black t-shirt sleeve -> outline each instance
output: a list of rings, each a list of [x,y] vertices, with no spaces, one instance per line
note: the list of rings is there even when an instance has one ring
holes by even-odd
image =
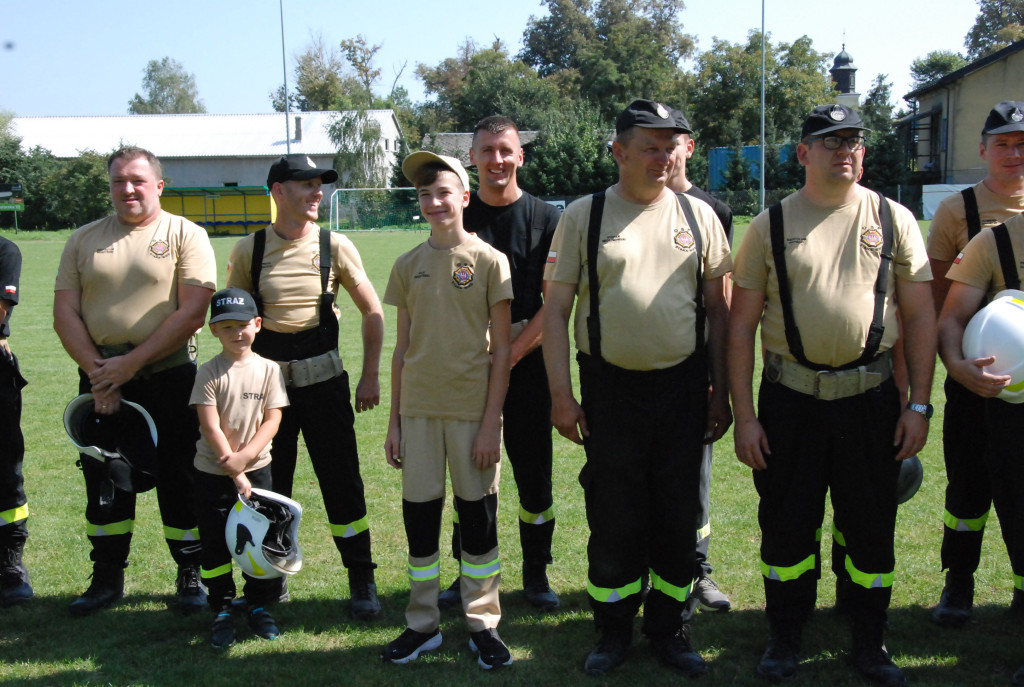
[[[22,259],[20,251],[14,243],[0,236],[0,299],[9,301],[11,305],[15,305],[19,302],[20,278]],[[0,335],[6,337],[10,335],[9,322],[12,308],[8,308],[7,316],[0,325]]]

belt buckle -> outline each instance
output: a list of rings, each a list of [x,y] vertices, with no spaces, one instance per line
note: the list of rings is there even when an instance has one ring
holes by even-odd
[[[821,400],[834,400],[835,398],[838,377],[835,371],[831,370],[819,370],[815,372],[813,394],[814,398]],[[832,381],[830,384],[822,384],[825,379]],[[827,395],[824,393],[827,389],[831,392]]]
[[[781,379],[783,375],[783,361],[770,354],[765,361],[765,378],[772,383],[778,383]]]

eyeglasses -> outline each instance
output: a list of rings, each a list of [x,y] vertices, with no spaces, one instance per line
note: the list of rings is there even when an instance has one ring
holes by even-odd
[[[812,142],[817,140],[821,141],[824,147],[829,150],[839,150],[845,142],[852,153],[853,152],[860,150],[863,146],[865,140],[863,136],[852,136],[846,137],[835,135],[827,135],[825,136],[813,136],[808,139]]]

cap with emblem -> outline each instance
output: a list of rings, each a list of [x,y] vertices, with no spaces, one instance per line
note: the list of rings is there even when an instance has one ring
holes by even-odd
[[[403,173],[409,181],[415,184],[415,178],[419,170],[427,164],[436,164],[447,168],[456,174],[463,185],[464,190],[470,190],[469,178],[465,168],[457,158],[421,150],[413,153],[406,157],[402,164]]]
[[[227,320],[247,322],[259,316],[254,297],[246,291],[238,288],[226,288],[215,293],[211,299],[211,309],[210,324]]]
[[[1024,131],[1024,102],[1016,101],[1004,101],[999,103],[992,109],[987,118],[982,133],[983,135],[1008,133],[1016,131]]]
[[[334,169],[318,168],[310,157],[304,154],[293,154],[283,156],[273,163],[268,174],[267,183],[268,188],[272,187],[274,183],[282,183],[288,181],[301,181],[319,177],[324,184],[334,183],[338,178],[338,174]]]
[[[842,104],[817,105],[803,123],[801,138],[816,135],[821,135],[845,129],[858,129],[862,131],[869,131],[865,126],[859,114],[854,110]]]
[[[679,110],[672,108],[669,111],[672,118],[676,125],[678,130],[682,129],[681,133],[692,134],[693,131],[688,121],[682,112]]]
[[[616,121],[616,135],[634,127],[660,129],[671,129],[677,133],[692,133],[687,126],[682,126],[673,116],[667,107],[654,101],[643,99],[637,99],[630,103],[619,115]]]

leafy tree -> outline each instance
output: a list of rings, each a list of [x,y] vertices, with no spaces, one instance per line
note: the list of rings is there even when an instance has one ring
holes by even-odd
[[[867,150],[865,154],[864,171],[861,183],[865,186],[894,198],[898,195],[899,187],[907,183],[909,174],[899,135],[893,128],[892,84],[886,74],[880,74],[875,78],[862,106],[861,113],[868,131],[865,143]]]
[[[698,56],[695,77],[682,100],[690,103],[691,121],[700,133],[702,144],[709,148],[742,144],[758,144],[760,137],[761,32],[751,30],[745,45],[714,38],[712,48]],[[774,44],[768,39],[765,44],[766,91],[765,96],[766,137],[769,143],[784,143],[796,140],[802,122],[815,105],[835,100],[835,95],[827,69],[829,55],[814,50],[811,39],[804,36],[791,43]]]
[[[150,60],[145,69],[142,86],[146,96],[136,93],[128,103],[128,113],[135,114],[203,113],[207,110],[199,97],[194,75],[185,71],[183,65],[169,57],[165,57],[160,60]]]
[[[968,62],[964,55],[948,50],[931,51],[923,58],[916,58],[911,65],[910,71],[914,89],[919,88],[965,66]]]
[[[378,45],[368,46],[364,37],[360,34],[354,39],[346,39],[341,41],[341,48],[347,60],[356,73],[357,77],[363,88],[365,94],[372,97],[372,89],[374,84],[380,77],[380,69],[373,66],[373,58],[382,46]]]
[[[339,148],[335,158],[335,169],[339,172],[341,186],[352,188],[384,188],[391,172],[386,163],[386,154],[380,142],[381,130],[377,121],[364,110],[340,112],[328,129],[329,138]]]
[[[603,123],[595,106],[584,102],[577,102],[564,109],[554,109],[548,112],[540,126],[540,134],[531,145],[520,174],[523,185],[537,195],[579,195],[605,188],[615,182],[618,174],[617,167],[608,145],[613,130]]]
[[[366,106],[372,97],[357,77],[348,72],[345,61],[337,49],[328,46],[321,33],[310,36],[310,42],[302,53],[295,57],[294,84],[290,98],[291,110],[311,111],[343,110]],[[269,95],[276,111],[284,111],[284,86]]]
[[[979,11],[974,24],[965,38],[965,46],[968,50],[968,57],[973,60],[994,52],[1014,42],[1024,39],[1024,0],[978,0]]]
[[[18,166],[22,158],[20,147],[21,139],[15,135],[11,123],[14,116],[11,112],[0,110],[0,183],[15,183]]]

